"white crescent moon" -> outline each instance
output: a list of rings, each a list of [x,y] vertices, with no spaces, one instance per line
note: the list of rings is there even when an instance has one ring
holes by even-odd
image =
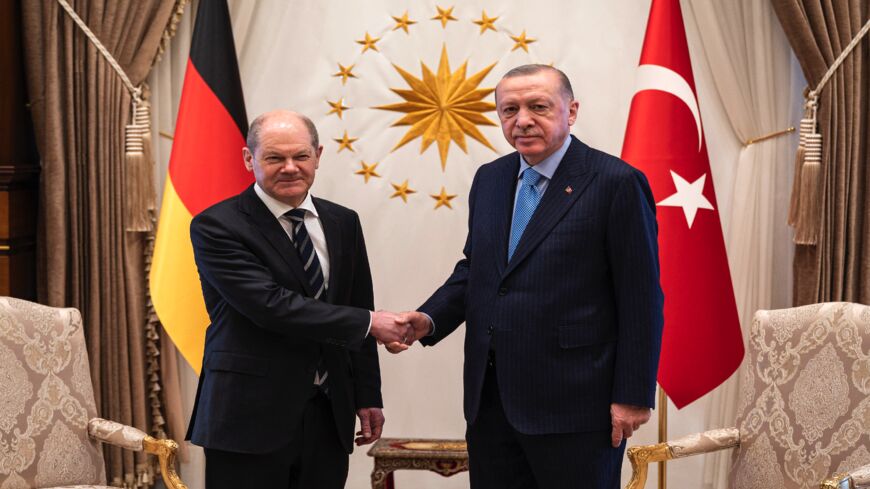
[[[647,90],[657,90],[669,93],[673,95],[685,103],[690,110],[695,120],[698,132],[699,150],[701,150],[702,142],[702,131],[698,104],[690,85],[682,76],[674,71],[659,65],[645,64],[638,67],[636,79],[637,83],[635,94]]]

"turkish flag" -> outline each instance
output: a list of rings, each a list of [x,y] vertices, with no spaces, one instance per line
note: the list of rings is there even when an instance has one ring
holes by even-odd
[[[679,0],[653,0],[637,75],[637,89],[632,101],[621,157],[643,172],[649,180],[657,206],[662,285],[665,298],[664,312],[665,322],[658,378],[659,383],[678,408],[684,407],[721,384],[736,370],[743,358],[744,348],[700,115]]]

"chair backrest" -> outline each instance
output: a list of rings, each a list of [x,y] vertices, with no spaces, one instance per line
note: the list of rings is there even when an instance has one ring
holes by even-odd
[[[0,297],[0,488],[20,488],[71,485],[105,484],[104,464],[99,446],[87,436],[88,420],[97,416],[83,333],[81,316],[77,310],[69,308],[54,308],[7,297]]]
[[[741,445],[734,455],[730,481],[732,489],[785,488],[814,488],[833,473],[853,469],[870,462],[870,310],[868,306],[849,303],[825,303],[787,309],[756,312],[751,329],[747,354],[741,373],[741,392],[739,401],[737,425],[740,431]]]

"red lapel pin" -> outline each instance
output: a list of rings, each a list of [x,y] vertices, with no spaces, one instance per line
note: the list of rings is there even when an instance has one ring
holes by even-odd
[[[567,186],[565,189],[566,194],[570,194],[569,195],[573,192],[573,190],[571,186]]]

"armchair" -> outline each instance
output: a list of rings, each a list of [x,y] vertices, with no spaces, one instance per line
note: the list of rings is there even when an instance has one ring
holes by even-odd
[[[127,449],[158,455],[163,481],[168,489],[187,489],[175,472],[174,459],[178,445],[173,440],[158,440],[133,427],[98,418],[84,341],[81,316],[76,309],[50,307],[8,297],[0,297],[0,487],[12,489],[33,487],[40,488],[69,486],[106,487],[103,457],[97,441],[108,443]]]
[[[850,303],[824,303],[788,309],[756,312],[751,329],[747,355],[741,370],[741,386],[736,427],[710,431],[655,445],[631,447],[627,452],[634,471],[628,489],[644,488],[649,463],[735,448],[729,478],[729,487],[733,489],[765,488],[778,489],[799,489],[818,487],[825,489],[850,489],[870,487],[870,340],[870,306]]]

